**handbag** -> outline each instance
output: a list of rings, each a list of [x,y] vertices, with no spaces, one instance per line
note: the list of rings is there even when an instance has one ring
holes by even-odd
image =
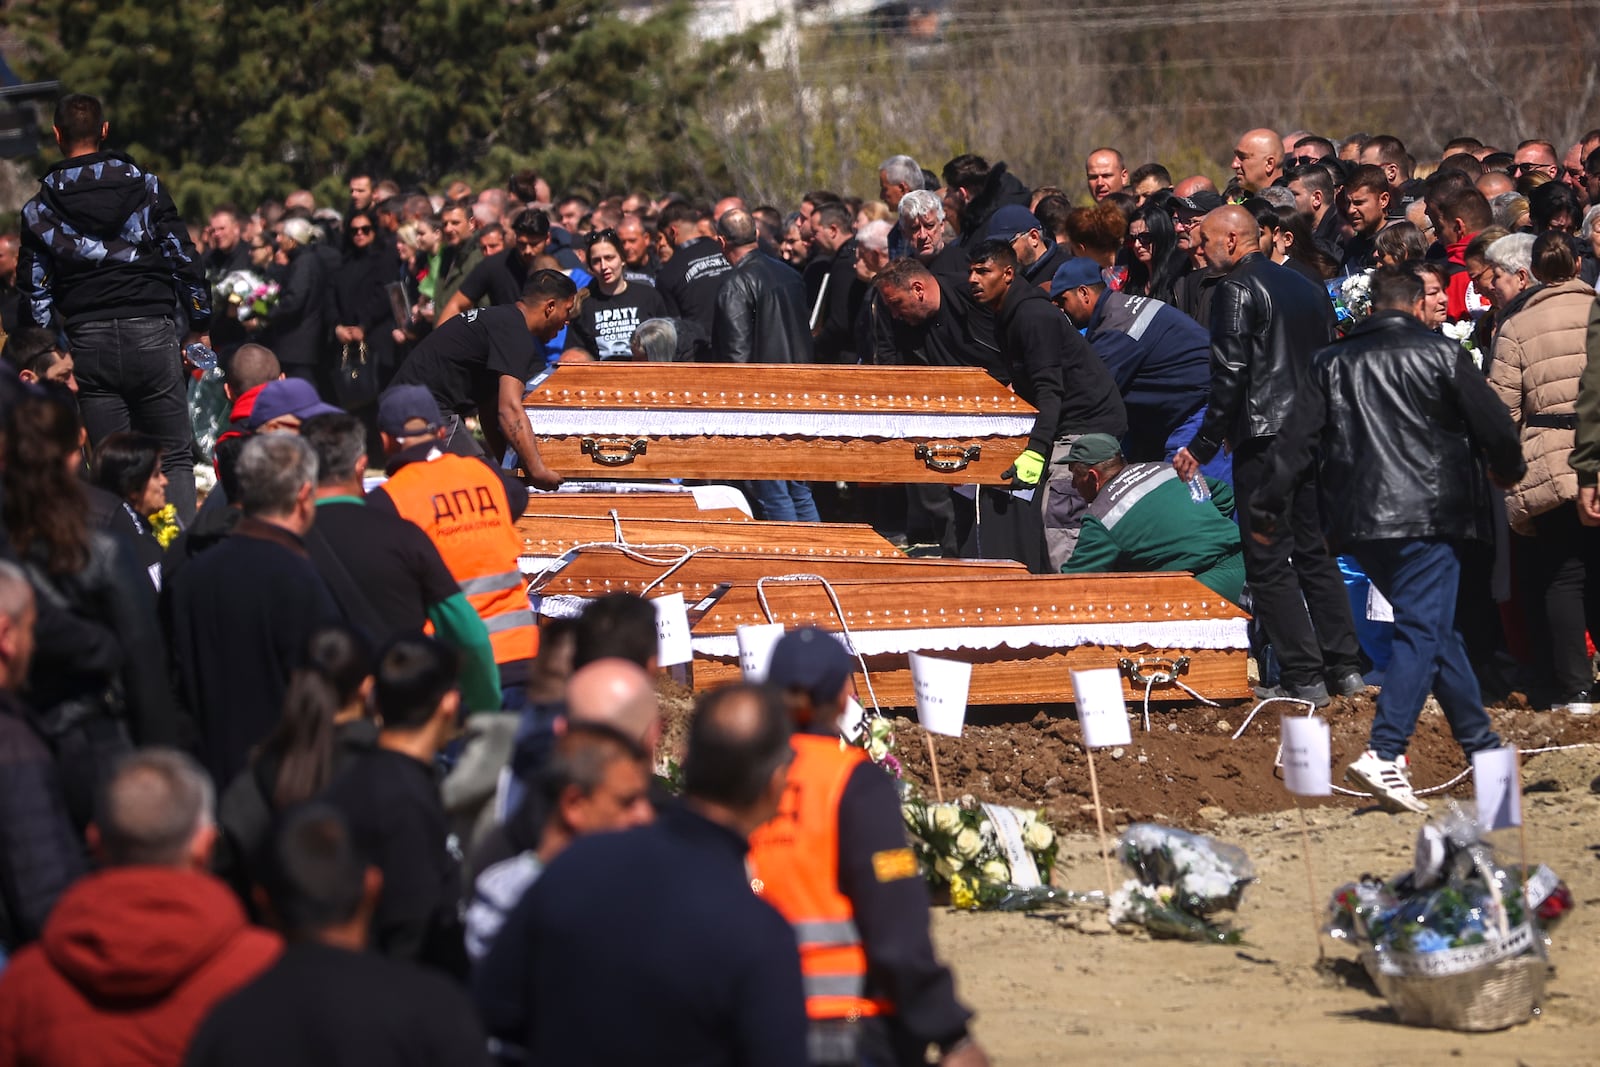
[[[340,359],[334,378],[334,391],[341,407],[349,411],[376,403],[379,391],[377,368],[369,359],[365,340],[357,342],[354,357],[349,343],[342,344]]]

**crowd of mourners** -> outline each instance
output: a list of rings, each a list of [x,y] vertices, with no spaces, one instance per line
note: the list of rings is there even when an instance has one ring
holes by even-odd
[[[1245,132],[1223,187],[1103,148],[1086,157],[1083,186],[1029,186],[1003,163],[961,154],[933,173],[905,154],[883,160],[875,198],[811,191],[793,208],[654,192],[554,191],[533,171],[481,190],[458,180],[437,191],[358,172],[336,205],[303,190],[185,224],[160,178],[120,152],[99,100],[72,94],[53,118],[60,155],[0,249],[0,1016],[0,1064],[887,1064],[987,1062],[928,936],[927,897],[888,776],[836,735],[856,706],[851,656],[818,630],[785,636],[766,683],[704,693],[687,723],[681,768],[664,757],[653,607],[624,593],[593,601],[576,620],[536,618],[517,565],[527,494],[560,487],[521,404],[528,385],[560,363],[617,360],[978,367],[1039,410],[1007,485],[966,494],[929,484],[867,494],[793,480],[745,484],[759,518],[815,520],[858,510],[922,554],[1010,556],[1040,572],[1181,569],[1252,614],[1262,693],[1317,704],[1380,686],[1370,747],[1346,774],[1395,810],[1424,810],[1409,787],[1405,745],[1431,690],[1467,754],[1497,744],[1483,702],[1516,689],[1554,712],[1589,712],[1600,578],[1600,375],[1587,356],[1600,341],[1600,129],[1564,149],[1535,137],[1504,148],[1462,136],[1422,162],[1394,135]]]

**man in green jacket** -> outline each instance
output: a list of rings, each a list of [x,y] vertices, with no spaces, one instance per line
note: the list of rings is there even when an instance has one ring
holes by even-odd
[[[1211,499],[1196,501],[1168,463],[1127,463],[1115,436],[1096,433],[1077,438],[1065,458],[1076,490],[1089,503],[1074,553],[1061,569],[1065,574],[1122,571],[1190,571],[1198,581],[1237,605],[1245,579],[1239,530],[1233,519],[1234,497],[1227,483],[1207,477]]]

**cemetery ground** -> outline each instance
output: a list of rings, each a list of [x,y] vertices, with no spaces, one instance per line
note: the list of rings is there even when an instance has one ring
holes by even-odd
[[[1308,823],[1315,896],[1309,894],[1299,817],[1275,767],[1280,713],[1304,713],[1291,705],[1268,704],[1234,741],[1252,706],[1152,705],[1150,732],[1144,732],[1138,702],[1130,702],[1133,742],[1121,750],[1096,750],[1095,761],[1110,836],[1135,821],[1156,821],[1214,835],[1246,850],[1258,874],[1235,917],[1245,941],[1237,946],[1195,944],[1111,931],[1101,910],[1072,909],[1023,914],[932,909],[935,942],[956,973],[959,993],[979,1014],[974,1028],[998,1067],[1052,1067],[1063,1064],[1363,1065],[1472,1064],[1541,1067],[1593,1064],[1600,1053],[1600,780],[1600,719],[1532,711],[1515,703],[1490,710],[1504,741],[1524,749],[1593,745],[1525,756],[1523,768],[1528,859],[1548,864],[1571,888],[1577,907],[1553,932],[1552,971],[1541,1016],[1511,1030],[1475,1035],[1399,1025],[1365,977],[1354,950],[1318,934],[1333,889],[1368,872],[1387,878],[1409,867],[1422,816],[1384,814],[1367,800],[1340,796],[1301,803]],[[963,738],[936,738],[944,794],[1043,808],[1063,839],[1054,884],[1087,892],[1105,887],[1081,734],[1068,706],[1033,709],[972,709]],[[1430,702],[1412,743],[1413,783],[1420,791],[1447,781],[1467,768],[1441,714]],[[1332,725],[1334,783],[1363,748],[1373,712],[1370,696],[1336,701],[1321,713]],[[911,711],[897,711],[897,753],[916,788],[932,795],[924,737]],[[1472,809],[1470,775],[1446,793],[1426,796],[1438,811],[1450,797]],[[1504,861],[1517,860],[1518,834],[1504,829],[1491,836]]]

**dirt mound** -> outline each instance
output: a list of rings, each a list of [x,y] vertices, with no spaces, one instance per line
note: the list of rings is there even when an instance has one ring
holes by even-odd
[[[1275,703],[1264,705],[1237,741],[1232,736],[1251,713],[1253,702],[1215,708],[1197,704],[1153,706],[1150,732],[1144,732],[1137,706],[1132,709],[1132,743],[1122,749],[1096,750],[1096,770],[1110,826],[1149,820],[1203,830],[1220,818],[1280,811],[1291,804],[1275,766],[1281,713],[1303,714],[1303,706]],[[942,785],[947,796],[969,793],[983,801],[1044,808],[1061,831],[1094,829],[1087,759],[1070,704],[1036,708],[1030,720],[1014,721],[1028,709],[974,709],[973,719],[1000,712],[1014,720],[991,725],[968,725],[962,738],[935,736]],[[1600,717],[1533,711],[1517,697],[1489,711],[1503,741],[1525,750],[1600,742]],[[1413,785],[1421,791],[1455,779],[1468,765],[1450,734],[1444,717],[1431,700],[1418,722],[1410,749]],[[1365,746],[1375,709],[1372,696],[1339,699],[1321,712],[1331,725],[1335,783]],[[1564,768],[1570,760],[1600,772],[1600,762],[1592,751],[1572,750],[1531,757],[1525,765],[1525,788],[1532,793],[1580,778],[1582,767]],[[660,690],[665,726],[660,754],[681,761],[693,696],[685,686],[664,678]],[[931,796],[933,788],[924,733],[913,718],[895,718],[897,749],[906,777]],[[1305,804],[1355,809],[1370,807],[1370,800],[1339,795]],[[1448,791],[1453,797],[1471,797],[1470,775]]]
[[[1114,825],[1151,820],[1201,829],[1218,818],[1282,810],[1290,801],[1275,767],[1281,708],[1298,714],[1293,705],[1269,704],[1261,709],[1239,740],[1231,739],[1254,705],[1241,704],[1220,709],[1196,705],[1153,710],[1148,734],[1135,714],[1131,745],[1095,753],[1102,800]],[[1042,709],[1025,723],[968,727],[962,738],[935,737],[945,795],[969,793],[983,800],[1044,807],[1061,830],[1093,828],[1087,759],[1077,721],[1067,709]],[[1491,717],[1505,742],[1526,749],[1600,741],[1600,718],[1531,711],[1523,706],[1491,708]],[[1413,782],[1419,790],[1454,779],[1467,766],[1442,714],[1431,704],[1421,717],[1410,750]],[[1321,713],[1331,724],[1335,780],[1365,746],[1375,707],[1370,696],[1339,699]],[[897,750],[907,776],[931,793],[933,785],[923,733],[914,720],[897,719]],[[1338,795],[1316,803],[1353,809],[1370,806],[1370,801]],[[1528,761],[1527,788],[1536,789],[1541,777],[1536,758]],[[1469,777],[1455,786],[1451,795],[1471,796]],[[1592,753],[1575,752],[1565,755],[1593,762]]]

